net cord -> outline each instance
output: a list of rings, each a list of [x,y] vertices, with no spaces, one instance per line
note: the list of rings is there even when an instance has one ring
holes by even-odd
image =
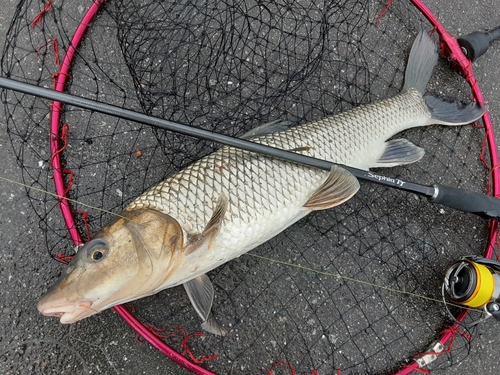
[[[441,41],[447,48],[448,57],[454,62],[459,73],[463,75],[470,86],[475,99],[479,102],[485,102],[472,70],[472,65],[462,51],[455,38],[445,30],[443,26],[426,6],[419,0],[410,0],[429,21],[440,35]],[[146,339],[149,343],[175,362],[193,373],[200,375],[215,375],[214,373],[191,362],[171,348],[164,342],[158,338],[150,331],[127,310],[122,306],[116,306],[112,308],[140,335]],[[65,55],[61,69],[57,76],[55,91],[64,92],[66,83],[76,51],[90,24],[103,5],[105,0],[94,0],[75,32]],[[65,190],[65,185],[58,148],[58,138],[62,109],[62,103],[56,101],[52,102],[51,118],[51,136],[50,141],[52,157],[51,165],[53,172],[56,193],[63,197]],[[498,157],[491,119],[487,111],[483,119],[492,167],[491,174],[493,194],[496,198],[500,196],[500,189],[498,165]],[[75,245],[82,244],[83,240],[78,230],[68,201],[62,198],[59,205],[70,235]],[[488,246],[485,253],[485,258],[491,258],[495,247],[498,230],[498,224],[497,220],[491,220]],[[419,364],[415,361],[395,373],[403,375],[409,374],[419,369]],[[438,341],[445,345],[452,337],[454,330],[448,328]],[[467,310],[463,310],[457,317],[458,322],[463,321],[467,315]],[[455,323],[450,328],[458,328],[459,323]]]

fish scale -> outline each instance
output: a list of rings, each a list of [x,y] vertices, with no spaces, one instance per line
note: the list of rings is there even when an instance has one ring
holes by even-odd
[[[229,203],[217,243],[222,249],[216,252],[232,251],[245,252],[251,246],[262,243],[293,222],[310,212],[301,208],[326,179],[328,172],[229,147],[223,147],[217,151],[203,158],[162,182],[132,202],[126,209],[152,208],[167,213],[178,221],[182,228],[190,234],[201,233],[209,221],[219,195],[223,193],[228,197]],[[367,169],[375,165],[384,150],[385,140],[399,132],[431,117],[420,93],[415,90],[406,90],[395,97],[282,131],[253,138],[252,141],[287,150],[308,147],[302,154],[358,168]],[[266,224],[277,229],[265,230]]]

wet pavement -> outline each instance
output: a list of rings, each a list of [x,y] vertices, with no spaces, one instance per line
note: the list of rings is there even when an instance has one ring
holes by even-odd
[[[189,373],[170,361],[150,345],[137,343],[134,332],[111,311],[104,312],[82,324],[60,325],[57,320],[42,317],[36,309],[36,302],[59,273],[62,266],[49,260],[44,249],[39,248],[41,234],[37,216],[33,214],[24,187],[0,179],[0,283],[0,372],[6,374],[97,374],[101,373],[132,374],[185,374]],[[448,30],[456,35],[498,26],[499,22],[496,0],[473,3],[465,0],[453,1],[438,1],[427,2]],[[436,371],[441,374],[498,374],[498,351],[500,323],[489,321],[479,326],[480,333],[472,343],[471,351],[466,360],[448,369]],[[493,122],[500,133],[500,42],[474,64],[476,76],[490,107]],[[6,132],[5,119],[0,116],[0,173],[13,181],[21,181],[20,169],[12,150]],[[17,1],[6,0],[0,9],[0,35],[5,35]]]

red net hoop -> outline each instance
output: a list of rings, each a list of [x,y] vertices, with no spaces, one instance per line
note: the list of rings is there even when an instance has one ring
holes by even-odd
[[[408,4],[376,4],[344,0],[327,5],[319,2],[269,5],[258,2],[198,4],[190,1],[175,3],[116,0],[85,2],[86,10],[64,2],[49,1],[44,4],[23,0],[18,8],[25,10],[11,26],[1,72],[14,78],[30,80],[24,69],[25,59],[44,59],[40,71],[55,70],[50,74],[56,90],[83,93],[91,86],[90,96],[166,118],[234,135],[260,123],[283,117],[299,123],[395,94],[400,89],[406,57],[415,33],[422,27],[432,26],[439,35],[442,53],[470,86],[470,91],[441,65],[438,70],[463,98],[484,101],[470,64],[455,40],[419,0]],[[428,303],[416,302],[403,313],[393,306],[388,292],[349,286],[348,281],[331,282],[332,275],[362,269],[355,277],[376,285],[389,283],[396,288],[408,287],[414,294],[423,294],[428,287],[430,298],[440,294],[439,276],[450,261],[461,254],[457,244],[465,242],[471,234],[462,228],[477,227],[483,238],[464,245],[469,252],[485,249],[483,255],[489,258],[497,256],[498,223],[467,217],[452,243],[453,252],[443,255],[444,240],[439,238],[447,222],[462,214],[452,213],[448,219],[439,219],[439,211],[412,197],[365,185],[360,200],[348,204],[339,212],[314,216],[298,224],[297,235],[289,231],[262,248],[252,257],[216,272],[214,276],[223,300],[218,304],[219,311],[235,311],[235,335],[224,339],[206,338],[206,344],[197,347],[221,355],[213,361],[198,364],[195,355],[173,350],[159,335],[122,305],[113,309],[145,340],[183,367],[196,374],[224,373],[238,365],[243,373],[262,371],[328,371],[407,374],[422,370],[420,359],[429,354],[429,340],[437,340],[442,346],[431,345],[439,357],[438,366],[450,366],[452,355],[462,358],[474,333],[463,330],[460,324],[432,315],[436,323],[426,324]],[[22,115],[39,124],[50,111],[50,164],[56,195],[117,211],[131,199],[172,172],[214,149],[213,145],[128,124],[123,131],[98,115],[90,114],[85,123],[104,122],[112,135],[74,126],[82,112],[55,102],[49,107],[28,103],[27,97],[18,97],[6,106],[14,150],[18,138],[44,130],[22,129],[18,124],[22,107],[36,109]],[[424,144],[431,156],[419,165],[397,168],[389,172],[431,184],[440,174],[446,183],[479,190],[500,197],[497,148],[489,113],[484,114],[480,129],[423,129],[407,135]],[[107,213],[84,212],[77,202],[61,199],[56,201],[65,222],[56,228],[46,224],[57,239],[46,239],[52,255],[63,250],[69,238],[79,246],[111,216]],[[51,179],[23,162],[26,182],[48,189]],[[256,286],[247,278],[269,266],[264,259],[283,259],[274,274],[262,276],[263,284]],[[87,146],[104,155],[102,165],[67,149],[68,143],[84,155]],[[116,37],[119,49],[101,57],[98,42]],[[314,275],[288,268],[288,262],[322,271],[331,276]],[[43,221],[54,212],[37,206],[38,197],[31,193],[32,205]],[[22,48],[15,44],[17,34],[29,33],[33,45]],[[402,335],[385,344],[384,326],[400,330]],[[421,228],[403,213],[409,211],[431,221]],[[331,304],[347,293],[345,310],[339,310]],[[285,302],[277,292],[289,283],[293,284]],[[443,264],[435,270],[417,268],[421,262]],[[455,316],[460,323],[472,319],[465,309]],[[104,60],[114,53],[122,55],[120,65]],[[323,260],[323,251],[339,244],[337,252]],[[272,337],[265,347],[258,337],[268,330]],[[274,248],[289,249],[292,255],[280,258]],[[315,296],[309,285],[329,295],[323,299]],[[249,296],[248,306],[233,296],[239,293]],[[489,170],[479,172],[479,152]],[[32,83],[48,85],[47,75],[42,75]],[[95,188],[83,180],[94,178],[103,185]],[[462,156],[455,153],[459,146],[469,150]],[[172,17],[166,20],[156,15],[159,10]],[[372,310],[381,308],[385,316],[372,315]],[[107,152],[122,145],[128,151]],[[120,82],[122,72],[130,72],[130,77]],[[377,262],[382,264],[380,269],[366,270]],[[354,332],[357,321],[368,323]],[[335,262],[346,263],[346,269],[338,269]],[[251,306],[261,304],[261,310],[254,313]],[[129,186],[131,181],[140,180],[139,187]],[[419,287],[418,278],[422,273],[426,278]],[[300,320],[295,311],[307,312]],[[277,315],[268,317],[267,307]],[[421,311],[410,311],[421,303]],[[416,337],[410,332],[418,325]],[[396,311],[401,316],[387,318]],[[334,333],[338,325],[343,335]],[[177,310],[174,319],[185,312]],[[245,324],[254,326],[245,332]]]

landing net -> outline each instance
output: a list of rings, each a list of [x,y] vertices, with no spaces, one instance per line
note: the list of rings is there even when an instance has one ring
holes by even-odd
[[[413,3],[402,1],[386,4],[376,1],[343,0],[329,1],[222,1],[110,0],[105,2],[20,0],[9,29],[1,63],[2,75],[224,134],[237,136],[263,123],[279,119],[300,124],[394,95],[401,89],[407,57],[414,38],[420,30],[434,28]],[[341,370],[341,374],[410,372],[419,365],[413,361],[436,349],[433,343],[440,338],[444,348],[429,368],[446,368],[467,357],[475,331],[457,325],[447,316],[441,300],[441,285],[447,265],[467,254],[496,256],[496,226],[474,216],[429,204],[425,198],[363,182],[356,197],[335,209],[315,212],[255,250],[208,273],[217,291],[212,312],[230,332],[223,338],[208,334],[201,340],[192,340],[189,352],[175,346],[183,365],[198,373],[242,374],[289,373],[293,367],[299,374],[330,374]],[[207,142],[69,106],[56,105],[32,96],[3,91],[2,96],[12,148],[22,169],[23,183],[42,190],[26,189],[33,210],[39,218],[46,250],[54,258],[73,254],[73,244],[84,242],[138,195],[161,180],[220,147]],[[429,127],[410,130],[401,135],[427,151],[419,163],[379,171],[385,174],[424,184],[440,183],[490,195],[497,186],[495,150],[488,147],[494,140],[490,122],[460,127]],[[199,332],[199,321],[182,288],[174,288],[133,303],[136,318],[152,326],[182,326],[186,332]],[[441,61],[430,81],[429,89],[468,101],[472,92],[465,80]],[[478,319],[478,314],[450,307],[465,322]],[[72,200],[62,202],[47,192],[56,192]],[[157,348],[167,351],[158,336]],[[78,324],[85,329],[90,318]],[[119,310],[127,316],[130,309]]]

